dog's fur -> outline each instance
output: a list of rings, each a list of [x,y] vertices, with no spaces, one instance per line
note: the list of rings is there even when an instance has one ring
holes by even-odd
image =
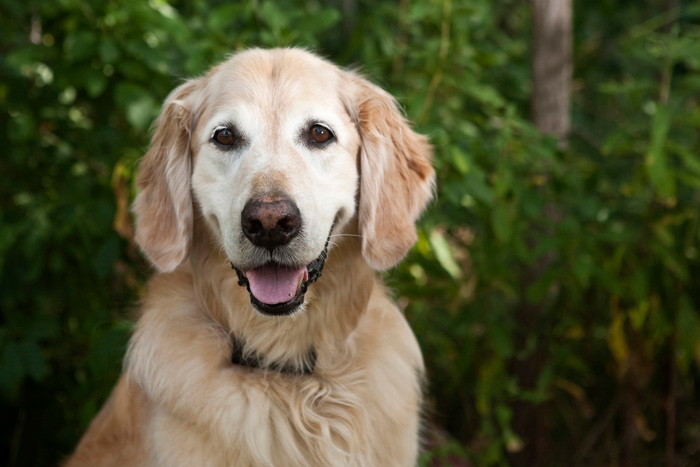
[[[416,240],[415,221],[431,196],[434,174],[428,140],[410,129],[391,96],[353,72],[342,70],[310,53],[296,49],[252,50],[237,54],[202,77],[182,83],[166,100],[149,150],[142,161],[137,182],[141,191],[133,206],[137,217],[137,243],[160,272],[150,280],[119,383],[67,462],[67,466],[414,466],[418,453],[423,362],[416,339],[375,272],[395,266]],[[238,284],[229,262],[244,269],[255,267],[267,258],[283,264],[308,264],[319,256],[330,238],[323,276],[308,288],[303,306],[290,316],[266,316],[252,307],[249,292]],[[254,245],[241,234],[241,211],[248,199],[269,194],[286,196],[299,206],[303,222],[301,234],[285,246],[269,251]],[[319,148],[302,141],[307,122],[324,122],[337,137],[330,145]],[[212,133],[219,124],[235,125],[242,143],[234,150],[223,150],[212,143]],[[245,346],[244,353],[260,359],[262,369],[231,363],[234,338]],[[312,349],[316,366],[310,374],[277,371],[281,364],[301,369],[308,365]]]

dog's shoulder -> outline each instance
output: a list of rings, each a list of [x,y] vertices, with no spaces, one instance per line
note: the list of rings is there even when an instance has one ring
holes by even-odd
[[[151,407],[147,398],[141,389],[130,382],[126,376],[122,375],[106,403],[91,423],[87,433],[81,440],[73,456],[66,460],[64,467],[101,466],[138,466],[147,464],[147,451],[145,430]]]
[[[370,421],[378,445],[384,446],[384,451],[376,453],[378,465],[409,465],[417,454],[418,441],[417,437],[419,421],[417,415],[422,404],[424,376],[424,365],[419,345],[403,313],[394,303],[383,284],[378,281],[370,298],[366,312],[361,319],[353,336],[364,367],[367,395],[363,401],[363,407]],[[402,432],[405,436],[397,436]]]

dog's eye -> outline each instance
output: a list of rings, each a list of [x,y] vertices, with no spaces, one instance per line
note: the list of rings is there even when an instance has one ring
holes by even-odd
[[[312,142],[320,145],[324,145],[333,139],[333,134],[330,129],[324,126],[319,124],[314,124],[309,130],[309,137]]]
[[[237,137],[233,130],[229,128],[223,127],[218,129],[214,132],[213,139],[219,145],[223,147],[229,148],[233,146],[237,141]]]

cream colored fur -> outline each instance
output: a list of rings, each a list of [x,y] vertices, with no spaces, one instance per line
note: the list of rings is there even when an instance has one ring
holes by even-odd
[[[428,141],[411,130],[390,96],[355,73],[344,71],[307,52],[293,49],[255,50],[239,53],[207,74],[180,86],[166,100],[149,150],[141,164],[138,183],[141,190],[134,207],[137,217],[137,242],[160,272],[150,280],[119,383],[65,465],[79,466],[412,466],[417,460],[423,365],[419,347],[404,317],[390,299],[375,271],[394,266],[416,240],[414,222],[430,197],[434,175]],[[228,263],[255,265],[262,253],[241,234],[240,212],[251,195],[284,192],[299,206],[303,220],[302,234],[285,247],[273,250],[274,260],[309,263],[319,256],[331,231],[330,249],[322,277],[307,292],[303,309],[287,317],[271,317],[257,313]],[[301,365],[312,347],[318,356],[313,374],[298,376],[231,364],[232,336],[245,340],[246,350],[264,356],[266,361]],[[338,140],[321,151],[300,143],[299,131],[310,120],[322,121],[331,128]],[[210,143],[213,130],[223,122],[234,124],[245,135],[246,145],[234,152],[223,152]]]

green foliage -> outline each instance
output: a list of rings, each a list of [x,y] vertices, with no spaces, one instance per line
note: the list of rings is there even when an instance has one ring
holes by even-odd
[[[427,232],[412,257],[400,269],[396,285],[409,304],[407,311],[425,349],[437,411],[447,415],[447,426],[462,439],[474,440],[476,465],[503,464],[526,443],[546,439],[550,450],[536,465],[562,465],[571,461],[585,465],[603,465],[620,455],[622,431],[626,410],[635,420],[633,429],[641,439],[632,460],[646,466],[663,451],[669,413],[664,401],[692,393],[700,360],[698,261],[700,196],[698,74],[698,9],[675,10],[675,18],[650,19],[634,5],[611,13],[606,1],[582,11],[577,23],[575,114],[569,149],[562,151],[532,130],[524,117],[527,93],[516,93],[527,81],[523,43],[493,51],[483,43],[471,50],[453,36],[447,68],[434,101],[442,103],[422,119],[433,128],[441,180],[439,209],[431,210],[425,222]],[[528,8],[519,5],[506,12],[499,3],[472,30],[487,29],[491,43],[513,45],[507,38],[527,37],[528,23],[513,21]],[[514,433],[511,408],[522,402],[535,403],[552,431]],[[678,406],[675,443],[685,447],[698,434],[695,423],[697,413]],[[618,439],[608,451],[591,448],[603,438],[590,432],[600,422],[608,439]],[[483,64],[474,78],[457,68],[467,63]],[[523,362],[538,361],[535,375],[518,374]],[[444,244],[451,246],[451,260],[445,261]],[[616,418],[602,423],[611,407]],[[455,260],[463,274],[455,276]],[[514,91],[509,81],[520,83]]]
[[[131,324],[129,318],[148,270],[129,242],[128,202],[136,163],[148,145],[148,129],[165,96],[185,77],[198,75],[237,49],[256,46],[306,46],[344,65],[356,65],[400,100],[419,131],[429,134],[437,155],[438,199],[423,220],[418,244],[408,259],[387,277],[420,339],[429,371],[431,418],[446,428],[452,437],[422,457],[425,464],[468,458],[478,465],[508,465],[519,450],[546,439],[549,449],[536,465],[604,465],[617,463],[632,419],[637,442],[633,460],[640,465],[657,463],[672,432],[679,462],[697,463],[697,454],[685,447],[698,437],[698,396],[693,393],[700,361],[699,275],[700,131],[700,10],[685,6],[666,13],[632,2],[593,1],[576,11],[575,80],[572,133],[566,150],[540,135],[529,122],[531,17],[528,3],[512,0],[357,2],[355,11],[342,11],[342,2],[294,1],[210,2],[199,0],[134,2],[67,0],[25,3],[2,0],[0,11],[0,174],[0,412],[3,416],[1,457],[10,465],[50,464],[69,452],[115,382]],[[536,407],[538,423],[525,433],[518,426],[522,403]],[[674,407],[675,425],[669,427],[670,407]]]

